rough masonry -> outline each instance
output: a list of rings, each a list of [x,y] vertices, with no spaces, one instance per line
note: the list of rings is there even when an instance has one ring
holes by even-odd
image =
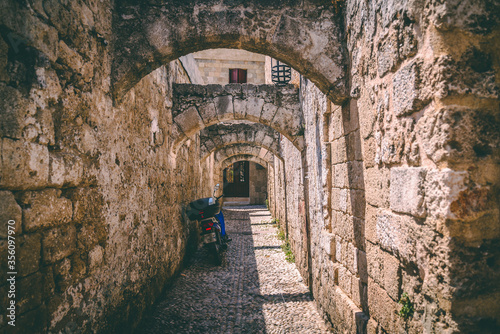
[[[499,3],[485,0],[366,1],[358,0],[332,1],[147,0],[138,5],[133,1],[4,1],[0,2],[0,208],[0,264],[5,269],[7,256],[6,221],[15,220],[17,268],[17,332],[130,332],[169,281],[181,270],[184,259],[197,247],[196,223],[185,218],[184,205],[193,199],[209,196],[225,165],[241,159],[267,164],[269,207],[292,244],[298,270],[308,284],[319,307],[337,331],[351,333],[410,333],[498,332],[500,307],[499,114]],[[271,56],[292,65],[302,76],[298,85],[279,88],[247,85],[199,86],[189,71],[188,61],[176,60],[192,52],[214,47],[239,48]],[[269,151],[251,135],[242,142],[227,141],[202,161],[203,153],[211,150],[201,133],[221,121],[242,120],[261,123],[280,133],[279,149],[270,142]],[[0,280],[0,306],[7,305],[7,281]],[[402,303],[411,304],[415,312],[401,316]],[[0,314],[0,330],[8,328],[4,313]]]

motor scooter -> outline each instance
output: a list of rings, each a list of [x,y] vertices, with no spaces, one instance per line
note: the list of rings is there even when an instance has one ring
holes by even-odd
[[[222,262],[222,254],[227,248],[227,244],[223,239],[221,232],[221,225],[216,215],[218,215],[220,211],[220,205],[219,200],[223,195],[223,194],[217,197],[214,195],[221,185],[217,184],[214,189],[213,196],[208,198],[202,198],[189,203],[186,211],[189,219],[192,220],[196,220],[200,221],[201,229],[201,239],[203,246],[207,248],[212,257],[215,264],[219,266]]]

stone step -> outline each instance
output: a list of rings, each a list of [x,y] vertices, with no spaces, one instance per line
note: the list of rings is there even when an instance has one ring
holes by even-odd
[[[224,200],[223,206],[236,206],[249,205],[250,203],[250,198],[248,197],[226,197]]]

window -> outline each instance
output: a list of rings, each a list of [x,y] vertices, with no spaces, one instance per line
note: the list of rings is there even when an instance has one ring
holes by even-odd
[[[245,69],[229,69],[229,83],[246,83],[247,81],[247,70]]]

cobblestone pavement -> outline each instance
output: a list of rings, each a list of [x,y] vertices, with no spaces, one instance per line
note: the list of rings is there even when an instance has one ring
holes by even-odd
[[[280,246],[282,242],[276,237],[277,228],[270,224],[271,216],[264,206],[252,206],[226,209],[224,211],[227,232],[233,239],[229,246],[221,266],[214,266],[206,252],[202,249],[197,252],[190,264],[175,281],[163,300],[158,303],[152,313],[144,318],[138,329],[138,333],[329,333],[328,328],[319,314],[308,290],[294,264],[287,262]]]

